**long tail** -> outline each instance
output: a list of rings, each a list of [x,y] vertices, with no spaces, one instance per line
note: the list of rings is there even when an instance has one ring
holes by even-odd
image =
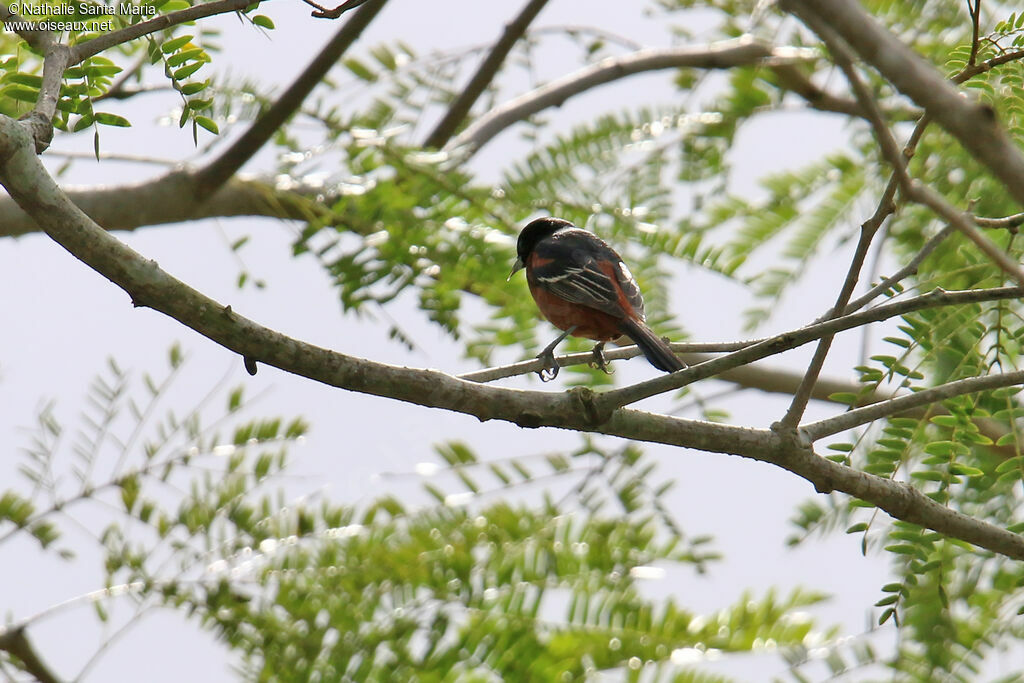
[[[671,373],[688,367],[672,351],[666,342],[658,336],[642,322],[627,318],[622,321],[620,328],[625,335],[635,342],[651,364],[660,370]]]

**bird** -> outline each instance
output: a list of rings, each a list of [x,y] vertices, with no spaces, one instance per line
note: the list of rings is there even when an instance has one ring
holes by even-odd
[[[524,268],[529,289],[541,313],[563,333],[537,356],[545,363],[539,374],[543,381],[549,381],[558,375],[558,366],[554,359],[554,348],[568,335],[596,340],[594,351],[596,365],[607,371],[603,350],[604,343],[626,336],[635,343],[655,368],[671,373],[688,367],[672,351],[666,341],[656,335],[645,323],[644,302],[636,280],[618,253],[604,241],[589,231],[578,228],[568,220],[552,217],[534,219],[521,230],[517,242],[517,258],[508,279]]]

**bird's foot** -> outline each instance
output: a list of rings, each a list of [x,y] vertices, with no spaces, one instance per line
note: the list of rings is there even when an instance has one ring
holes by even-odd
[[[609,365],[604,353],[604,342],[600,342],[592,349],[593,359],[589,362],[590,366],[601,370],[607,374],[612,374],[613,370]]]
[[[543,363],[542,367],[537,374],[543,382],[547,382],[556,378],[559,372],[560,368],[554,357],[554,351],[558,344],[569,335],[576,330],[577,326],[573,325],[568,329],[564,331],[537,356]]]
[[[536,372],[543,382],[547,382],[556,378],[559,372],[560,367],[555,359],[553,349],[549,347],[536,357],[542,361],[542,368]]]

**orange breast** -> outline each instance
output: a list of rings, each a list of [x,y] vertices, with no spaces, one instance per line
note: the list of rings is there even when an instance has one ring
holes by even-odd
[[[536,287],[531,284],[530,291],[541,313],[553,324],[561,330],[566,330],[576,324],[577,328],[571,336],[590,338],[597,341],[611,341],[623,335],[619,328],[619,320],[609,314],[566,301],[541,287]]]

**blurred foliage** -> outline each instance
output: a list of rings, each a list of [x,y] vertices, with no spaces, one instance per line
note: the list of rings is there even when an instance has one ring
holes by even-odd
[[[92,383],[71,441],[50,404],[29,436],[22,472],[33,491],[27,497],[11,489],[0,498],[0,545],[26,533],[52,552],[56,541],[81,547],[82,529],[73,520],[90,520],[84,538],[98,545],[106,586],[75,601],[94,608],[98,619],[116,627],[110,640],[152,608],[183,609],[240,654],[242,675],[253,680],[575,680],[614,670],[630,680],[708,680],[696,665],[725,655],[772,647],[786,650],[836,637],[836,630],[819,630],[805,610],[825,597],[809,591],[737,595],[714,612],[701,615],[645,588],[685,567],[704,574],[718,558],[706,537],[685,537],[661,501],[670,484],[658,481],[653,464],[632,444],[611,452],[587,439],[578,451],[484,461],[460,441],[437,446],[438,464],[418,466],[422,495],[382,495],[359,505],[335,504],[319,496],[287,499],[287,451],[303,440],[307,425],[300,419],[242,417],[251,410],[241,390],[218,382],[187,416],[158,408],[189,379],[179,348],[173,347],[166,376],[134,378],[113,362]],[[541,497],[517,490],[542,483],[547,487]],[[83,560],[60,548],[70,571]],[[19,668],[19,661],[3,651],[0,666]],[[217,398],[225,402],[222,410],[203,407]],[[95,657],[84,664],[82,677],[95,665]]]
[[[127,595],[141,611],[158,605],[178,607],[218,634],[241,658],[243,676],[255,680],[628,680],[718,681],[713,658],[741,652],[778,651],[780,678],[811,680],[862,673],[899,681],[975,680],[990,676],[999,653],[1021,654],[1024,573],[1019,564],[883,515],[864,502],[832,494],[798,504],[792,546],[844,529],[866,553],[886,553],[892,568],[870,615],[876,626],[854,635],[816,626],[805,610],[824,598],[812,590],[723,596],[719,610],[701,615],[686,607],[689,573],[715,570],[707,539],[684,534],[662,498],[669,486],[635,446],[613,450],[586,438],[578,451],[496,461],[459,442],[443,443],[416,496],[386,495],[362,504],[287,499],[280,484],[288,450],[307,429],[301,419],[242,420],[242,394],[227,391],[227,409],[205,428],[201,409],[156,420],[154,407],[170,385],[144,377],[142,393],[114,363],[92,388],[72,445],[53,409],[42,409],[22,468],[27,484],[0,493],[0,542],[19,537],[70,560],[65,510],[95,504],[111,516],[100,538],[107,590],[91,599],[101,619],[110,619],[107,604]],[[530,149],[483,172],[461,150],[423,150],[418,143],[486,48],[425,55],[398,43],[346,56],[321,91],[276,136],[276,187],[308,191],[331,210],[296,231],[293,254],[313,260],[330,279],[346,313],[381,316],[398,342],[412,346],[412,336],[385,313],[396,300],[410,301],[469,357],[488,364],[533,354],[549,337],[521,280],[506,282],[519,226],[536,214],[556,214],[599,233],[621,250],[645,293],[650,321],[661,332],[680,340],[687,332],[671,319],[672,297],[695,296],[675,283],[680,273],[707,271],[747,289],[752,303],[744,318],[750,330],[766,328],[782,302],[798,301],[812,268],[854,241],[890,178],[867,124],[850,120],[846,140],[803,165],[781,163],[741,195],[734,178],[754,121],[808,114],[808,107],[769,66],[737,68],[715,75],[679,70],[671,103],[651,101],[640,90],[622,108],[555,130],[542,113],[516,127]],[[1015,388],[970,394],[832,438],[825,455],[859,471],[908,483],[949,508],[1020,533],[1024,472],[1021,401]],[[175,122],[213,131],[253,120],[273,98],[261,84],[208,75],[219,37],[206,27],[179,26],[94,57],[66,73],[55,125],[69,134],[130,123],[105,103],[169,85]],[[1020,302],[1002,301],[925,310],[902,317],[854,368],[861,389],[833,399],[853,406],[870,397],[917,390],[987,373],[1019,369],[1024,326]],[[982,4],[977,44],[967,2],[871,0],[862,5],[937,68],[994,108],[1015,143],[1024,148],[1024,12],[1009,2]],[[964,211],[987,217],[1009,216],[1019,209],[987,171],[935,125],[926,128],[909,164],[910,173]],[[699,9],[703,41],[749,34],[778,44],[821,47],[810,33],[766,3],[741,0],[658,0],[649,6],[680,41],[693,39],[688,19]],[[1001,286],[1007,278],[959,234],[952,234],[885,296]],[[632,49],[614,34],[579,26],[530,32],[476,108],[475,120],[515,93],[509,83],[534,82],[539,50],[552,36],[570,40],[585,63]],[[920,206],[902,206],[878,234],[872,284],[913,257],[944,226]],[[19,116],[30,108],[42,83],[40,59],[9,30],[0,35],[0,113]],[[920,113],[872,70],[861,72],[900,139],[906,141]],[[807,80],[843,98],[845,85],[824,49],[794,65]],[[1023,252],[1015,228],[985,234],[1019,262]],[[570,383],[613,382],[614,378],[580,367]],[[673,577],[672,598],[643,584],[664,574]],[[1024,678],[1015,663],[1000,670],[1006,681]],[[153,4],[162,14],[188,5],[171,0]],[[270,18],[245,14],[255,28],[273,28]],[[2,671],[21,665],[0,653]],[[141,19],[115,16],[118,28]]]

